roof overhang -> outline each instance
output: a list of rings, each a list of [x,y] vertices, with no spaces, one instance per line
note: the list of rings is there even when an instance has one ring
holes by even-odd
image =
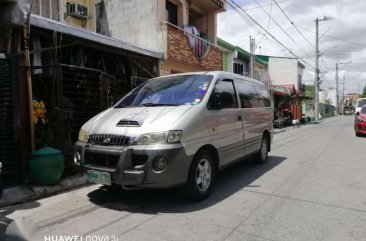
[[[100,44],[110,47],[121,49],[133,53],[135,53],[154,58],[159,59],[163,59],[164,55],[162,52],[157,52],[145,49],[131,45],[118,39],[113,38],[96,33],[83,29],[67,25],[63,23],[46,18],[36,15],[32,14],[30,21],[32,26],[53,31],[55,31],[78,38],[91,41]]]
[[[273,85],[272,85],[271,89],[273,90],[274,95],[283,96],[288,96],[290,97],[295,95],[295,93],[294,89],[290,86]]]

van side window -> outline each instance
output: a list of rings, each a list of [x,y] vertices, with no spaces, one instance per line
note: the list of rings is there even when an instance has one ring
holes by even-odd
[[[256,84],[257,97],[260,105],[262,107],[270,107],[271,105],[270,97],[266,88],[264,85]]]
[[[236,108],[238,107],[237,98],[233,82],[234,81],[229,79],[225,79],[218,82],[215,87],[215,91],[218,93],[220,93],[220,97],[219,99],[221,108]]]
[[[238,90],[241,104],[241,108],[252,108],[259,107],[259,103],[257,98],[256,97],[257,93],[256,95],[255,83],[248,81],[239,79],[235,81],[235,84]]]

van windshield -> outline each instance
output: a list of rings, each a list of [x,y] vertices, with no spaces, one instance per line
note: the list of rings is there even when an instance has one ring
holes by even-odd
[[[361,106],[366,105],[366,99],[362,99],[364,100],[359,100],[357,106],[358,107],[363,107]]]
[[[198,74],[200,75],[180,75],[163,77],[146,81],[137,87],[124,97],[115,107],[116,108],[143,106],[167,106],[190,105],[195,105],[201,103],[214,76],[211,75]]]

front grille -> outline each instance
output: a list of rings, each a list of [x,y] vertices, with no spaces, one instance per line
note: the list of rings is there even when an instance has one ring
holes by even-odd
[[[133,139],[132,137],[127,136],[123,135],[103,134],[93,134],[89,136],[89,140],[88,142],[92,144],[102,145],[109,146],[125,146],[130,145]]]
[[[114,168],[116,167],[118,163],[119,157],[118,155],[112,155],[96,153],[89,152],[85,152],[84,157],[84,162],[85,164],[89,164],[97,166]]]

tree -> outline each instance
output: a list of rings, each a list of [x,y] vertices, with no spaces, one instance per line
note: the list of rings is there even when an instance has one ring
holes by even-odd
[[[363,93],[358,97],[362,98],[366,98],[366,85],[363,89]]]

